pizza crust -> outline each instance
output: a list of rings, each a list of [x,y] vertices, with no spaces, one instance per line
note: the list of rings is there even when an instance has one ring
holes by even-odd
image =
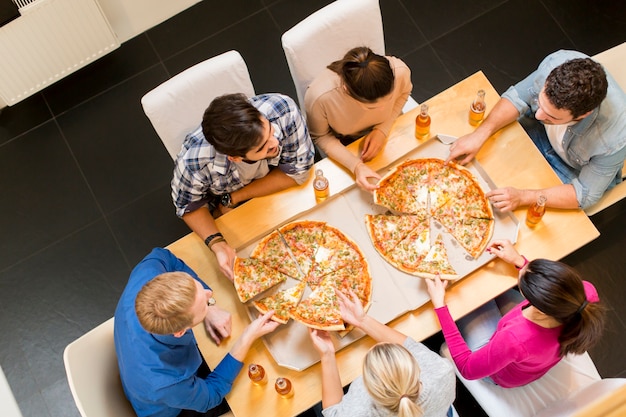
[[[374,193],[374,202],[388,208],[397,215],[414,215],[424,219],[430,225],[430,220],[435,220],[475,259],[481,255],[491,239],[496,225],[491,205],[479,183],[471,172],[465,167],[452,162],[446,164],[443,160],[435,158],[423,158],[425,159],[408,160],[398,165],[383,177],[379,183],[379,187]],[[419,264],[425,256],[423,245],[406,245],[401,241],[395,245],[384,239],[385,233],[376,229],[375,215],[367,215],[365,221],[367,230],[375,248],[387,262],[402,271],[419,277],[434,276],[429,272],[419,271]],[[442,279],[459,279],[457,274],[441,273]],[[427,205],[424,209],[422,194],[426,188],[428,193]],[[414,229],[405,235],[409,238]]]
[[[337,228],[322,222],[305,220],[287,224],[264,237],[251,253],[251,258],[280,274],[287,270],[293,271],[288,276],[300,280],[296,286],[301,285],[303,290],[307,285],[313,290],[310,295],[286,308],[287,313],[271,318],[280,323],[286,323],[291,318],[311,328],[333,331],[345,330],[338,303],[334,294],[335,288],[344,291],[353,289],[362,302],[366,312],[371,304],[372,290],[372,281],[369,269],[369,265],[356,242],[347,236]],[[252,305],[263,313],[269,311],[275,300],[296,287],[277,290],[282,281],[277,283],[274,293],[264,298],[252,301]],[[293,272],[294,259],[307,263],[307,276],[298,275]],[[239,267],[235,272],[235,281],[242,282],[242,271]],[[278,233],[282,233],[293,257],[289,254]],[[316,298],[325,290],[321,303],[313,304]],[[256,296],[239,297],[244,302]],[[310,310],[306,310],[307,305],[311,305]]]

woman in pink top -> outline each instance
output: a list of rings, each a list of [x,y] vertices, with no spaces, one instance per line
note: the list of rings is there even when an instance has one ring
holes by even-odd
[[[315,144],[330,157],[354,173],[358,186],[371,191],[377,187],[367,179],[377,180],[381,177],[364,163],[375,157],[384,147],[393,122],[400,115],[412,89],[409,68],[399,58],[382,56],[374,53],[367,47],[355,47],[347,52],[343,59],[332,63],[319,75],[314,79],[307,89],[304,100],[308,127]],[[344,146],[365,135],[360,159]]]
[[[525,300],[510,309],[504,306],[502,301],[518,291],[512,290],[459,320],[460,331],[452,318],[444,301],[446,282],[442,282],[439,278],[425,281],[452,357],[461,375],[469,381],[487,377],[497,385],[507,388],[525,385],[541,377],[568,353],[581,354],[588,350],[600,337],[604,322],[604,308],[599,302],[597,291],[591,283],[582,280],[574,269],[560,262],[543,259],[537,259],[530,262],[516,251],[509,240],[494,241],[487,250],[519,269],[519,289]],[[468,342],[475,334],[489,327],[493,325],[488,339],[481,342]]]

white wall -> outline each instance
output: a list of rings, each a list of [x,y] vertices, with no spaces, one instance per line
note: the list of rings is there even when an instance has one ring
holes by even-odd
[[[107,18],[120,43],[122,43],[138,35],[197,3],[202,0],[98,0],[99,4]],[[0,99],[0,110],[7,105]]]

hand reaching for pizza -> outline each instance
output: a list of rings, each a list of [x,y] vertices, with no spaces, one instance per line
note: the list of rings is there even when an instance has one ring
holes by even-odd
[[[450,146],[450,152],[448,157],[445,162],[446,164],[453,160],[461,165],[469,163],[476,155],[488,137],[484,137],[479,131],[475,131],[471,133],[460,137]]]
[[[351,290],[349,293],[350,297],[349,297],[339,290],[335,290],[338,298],[342,319],[347,323],[351,324],[359,328],[366,315],[361,302],[357,295]]]
[[[273,309],[265,314],[261,315],[247,326],[238,340],[233,345],[230,352],[231,356],[241,362],[243,362],[248,352],[254,341],[260,337],[272,332],[279,326],[279,323],[271,320],[271,318],[274,313]]]
[[[355,180],[358,186],[367,191],[375,191],[378,187],[377,183],[382,177],[368,166],[362,162],[360,162],[354,167]],[[370,182],[373,178],[374,183]]]
[[[215,244],[211,248],[215,255],[218,262],[220,269],[229,280],[233,281],[234,279],[233,267],[236,256],[236,252],[228,243],[224,241],[225,242],[219,242]]]
[[[514,265],[519,266],[523,265],[526,261],[517,251],[509,240],[494,240],[491,244],[486,250],[488,252],[500,258],[506,262]]]
[[[491,190],[485,194],[489,199],[494,207],[498,208],[502,212],[506,212],[514,210],[521,205],[523,205],[523,201],[524,191],[511,187],[506,187],[504,188]]]
[[[205,328],[207,332],[218,346],[224,338],[230,336],[232,327],[232,317],[229,312],[216,306],[210,306],[207,310],[207,314],[204,320]]]
[[[425,279],[427,287],[427,289],[434,307],[435,308],[439,308],[445,306],[445,291],[448,284],[448,280],[441,280],[438,275],[433,279]]]
[[[321,330],[309,328],[309,334],[315,348],[321,356],[330,355],[334,355],[335,349],[332,340],[328,331]]]

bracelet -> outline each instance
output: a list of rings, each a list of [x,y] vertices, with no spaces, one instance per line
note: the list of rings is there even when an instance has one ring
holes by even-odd
[[[208,248],[212,250],[212,247],[216,244],[222,242],[226,242],[225,238],[221,237],[217,237],[208,243]]]
[[[218,237],[223,238],[223,237],[222,233],[218,232],[216,233],[211,235],[207,237],[204,241],[205,245],[210,247],[209,245],[212,241],[213,239],[218,238]]]
[[[523,268],[527,265],[528,265],[529,261],[524,255],[521,255],[524,260],[524,263],[520,266],[514,265],[517,270],[521,270]]]

